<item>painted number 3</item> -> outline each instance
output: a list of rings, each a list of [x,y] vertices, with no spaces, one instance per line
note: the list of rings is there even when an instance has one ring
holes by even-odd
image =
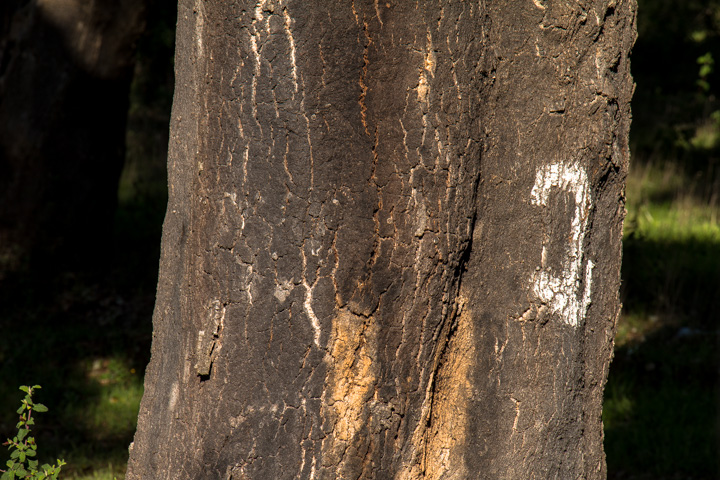
[[[543,238],[541,266],[532,276],[532,290],[535,296],[553,312],[559,315],[565,323],[575,327],[585,318],[591,297],[592,271],[594,267],[592,260],[588,259],[583,272],[582,268],[584,240],[587,232],[588,215],[590,196],[586,171],[577,164],[566,165],[557,163],[542,167],[537,173],[531,195],[531,203],[540,206],[546,206],[551,191],[555,188],[573,194],[575,206],[571,226],[569,250],[560,275],[555,275],[553,271],[547,264],[547,245],[549,238]]]

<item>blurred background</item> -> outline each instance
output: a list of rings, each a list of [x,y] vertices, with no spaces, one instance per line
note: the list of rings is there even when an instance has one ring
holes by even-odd
[[[1,0],[0,11],[0,439],[14,434],[21,385],[43,385],[36,398],[51,410],[39,416],[36,432],[41,462],[65,458],[62,479],[123,479],[142,391],[143,372],[149,356],[161,229],[167,198],[165,165],[173,87],[175,4],[169,0],[109,0],[89,3],[82,0]],[[631,58],[637,88],[633,102],[632,160],[627,189],[628,216],[625,222],[622,300],[624,304],[604,403],[605,443],[610,479],[720,479],[720,369],[720,104],[715,61],[720,61],[720,0],[639,0],[638,39]]]

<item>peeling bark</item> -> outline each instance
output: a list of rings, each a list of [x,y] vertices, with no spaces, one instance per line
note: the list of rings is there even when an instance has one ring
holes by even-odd
[[[604,478],[605,472],[600,412],[617,311],[631,82],[627,56],[634,39],[634,2],[568,4],[541,2],[307,2],[270,0],[229,4],[187,0],[180,3],[176,60],[177,80],[169,161],[170,200],[165,223],[153,346],[135,441],[131,449],[128,478],[394,478],[398,479],[491,478]]]

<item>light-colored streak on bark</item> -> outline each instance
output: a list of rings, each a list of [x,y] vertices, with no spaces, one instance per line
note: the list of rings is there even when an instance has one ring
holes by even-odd
[[[284,27],[288,40],[290,47],[290,56],[292,68],[292,74],[294,85],[294,92],[295,92],[298,92],[299,87],[298,84],[298,79],[296,61],[296,52],[294,39],[291,28],[292,20],[286,8],[283,11],[284,18],[285,20]],[[293,94],[294,99],[294,93]]]
[[[320,341],[321,329],[319,320],[314,311],[312,306],[313,296],[313,290],[317,282],[319,277],[316,277],[315,281],[311,287],[307,280],[307,259],[304,250],[304,242],[301,251],[303,262],[303,273],[302,284],[305,290],[304,310],[310,321],[314,332],[314,343],[316,347],[320,348]]]

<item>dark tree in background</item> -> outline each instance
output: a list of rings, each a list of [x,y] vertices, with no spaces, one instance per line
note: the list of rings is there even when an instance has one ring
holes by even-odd
[[[434,478],[605,478],[600,409],[619,309],[618,290],[632,84],[627,57],[635,37],[634,1],[518,2],[273,1],[237,2],[182,0],[179,11],[176,62],[177,77],[169,159],[169,204],[165,221],[152,353],[135,441],[131,449],[128,478]]]
[[[165,180],[160,181],[152,202],[125,194],[118,203],[118,182],[128,140],[132,165],[141,164],[147,171],[154,155],[165,169],[169,110],[155,92],[172,95],[172,82],[166,87],[164,79],[172,76],[171,62],[176,11],[171,1],[98,0],[92,1],[45,0],[33,1],[1,0],[0,5],[0,380],[0,439],[14,435],[17,386],[41,383],[43,399],[52,412],[48,423],[40,422],[37,436],[42,455],[69,460],[63,474],[71,477],[113,465],[111,473],[120,477],[126,467],[127,447],[133,436],[143,370],[149,356],[150,320],[156,283],[161,218],[164,212]],[[132,102],[128,102],[132,77]]]
[[[30,258],[34,266],[61,261],[98,263],[95,256],[107,248],[117,200],[117,185],[124,158],[125,128],[128,109],[128,93],[134,65],[134,44],[144,28],[144,0],[106,0],[91,2],[80,0],[4,0],[0,6],[0,255],[6,268]]]

